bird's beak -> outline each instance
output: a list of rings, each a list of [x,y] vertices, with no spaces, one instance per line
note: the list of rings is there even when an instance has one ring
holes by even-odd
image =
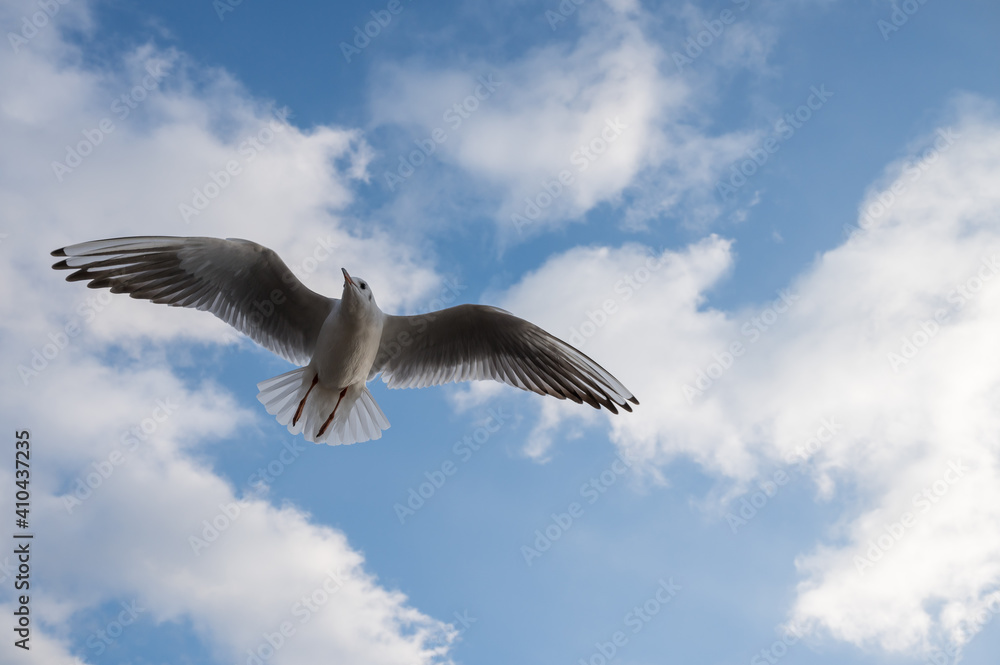
[[[355,285],[355,284],[351,277],[345,268],[341,268],[344,276],[346,284]]]

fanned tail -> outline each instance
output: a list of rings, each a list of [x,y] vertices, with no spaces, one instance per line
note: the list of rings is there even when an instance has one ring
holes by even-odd
[[[306,366],[258,383],[258,399],[273,416],[293,434],[303,433],[308,441],[331,445],[350,444],[379,438],[390,425],[384,414],[363,382],[347,387],[346,391],[326,388],[319,382],[312,384],[317,372],[314,367]],[[301,413],[297,419],[295,414],[306,397]]]

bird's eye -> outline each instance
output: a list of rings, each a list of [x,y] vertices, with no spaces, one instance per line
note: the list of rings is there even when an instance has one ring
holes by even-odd
[[[366,289],[366,285],[365,283],[361,283],[360,287],[363,291],[364,290]]]

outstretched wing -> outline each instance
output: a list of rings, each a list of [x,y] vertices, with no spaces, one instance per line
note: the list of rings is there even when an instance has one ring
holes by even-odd
[[[156,303],[207,310],[271,351],[296,364],[304,365],[311,359],[322,325],[335,301],[306,288],[271,249],[246,240],[199,237],[150,236],[117,238],[81,243],[53,251],[51,255],[65,258],[52,266],[56,269],[75,270],[66,281],[89,280],[89,288],[109,288],[114,293],[127,293],[133,298],[149,300]]]
[[[606,408],[616,414],[618,406],[631,412],[630,402],[638,405],[638,400],[612,375],[586,355],[531,323],[498,308],[476,305],[463,305],[431,313],[413,316],[385,316],[379,351],[369,379],[381,370],[383,380],[392,388],[422,387],[457,381],[491,379],[541,394]]]

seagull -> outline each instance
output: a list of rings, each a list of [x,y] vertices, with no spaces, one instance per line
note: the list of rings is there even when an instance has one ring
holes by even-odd
[[[67,246],[51,253],[63,259],[52,266],[58,270],[74,270],[66,281],[88,281],[88,288],[101,288],[162,304],[206,310],[299,368],[258,383],[258,401],[292,434],[302,433],[308,441],[337,445],[379,439],[390,424],[366,385],[380,373],[388,388],[416,388],[470,380],[496,380],[524,390],[618,412],[618,407],[630,412],[640,402],[615,377],[582,352],[527,321],[493,306],[467,304],[409,317],[382,313],[367,282],[343,269],[344,285],[340,300],[318,294],[301,283],[273,250],[248,240],[199,237],[141,236],[98,240]]]

